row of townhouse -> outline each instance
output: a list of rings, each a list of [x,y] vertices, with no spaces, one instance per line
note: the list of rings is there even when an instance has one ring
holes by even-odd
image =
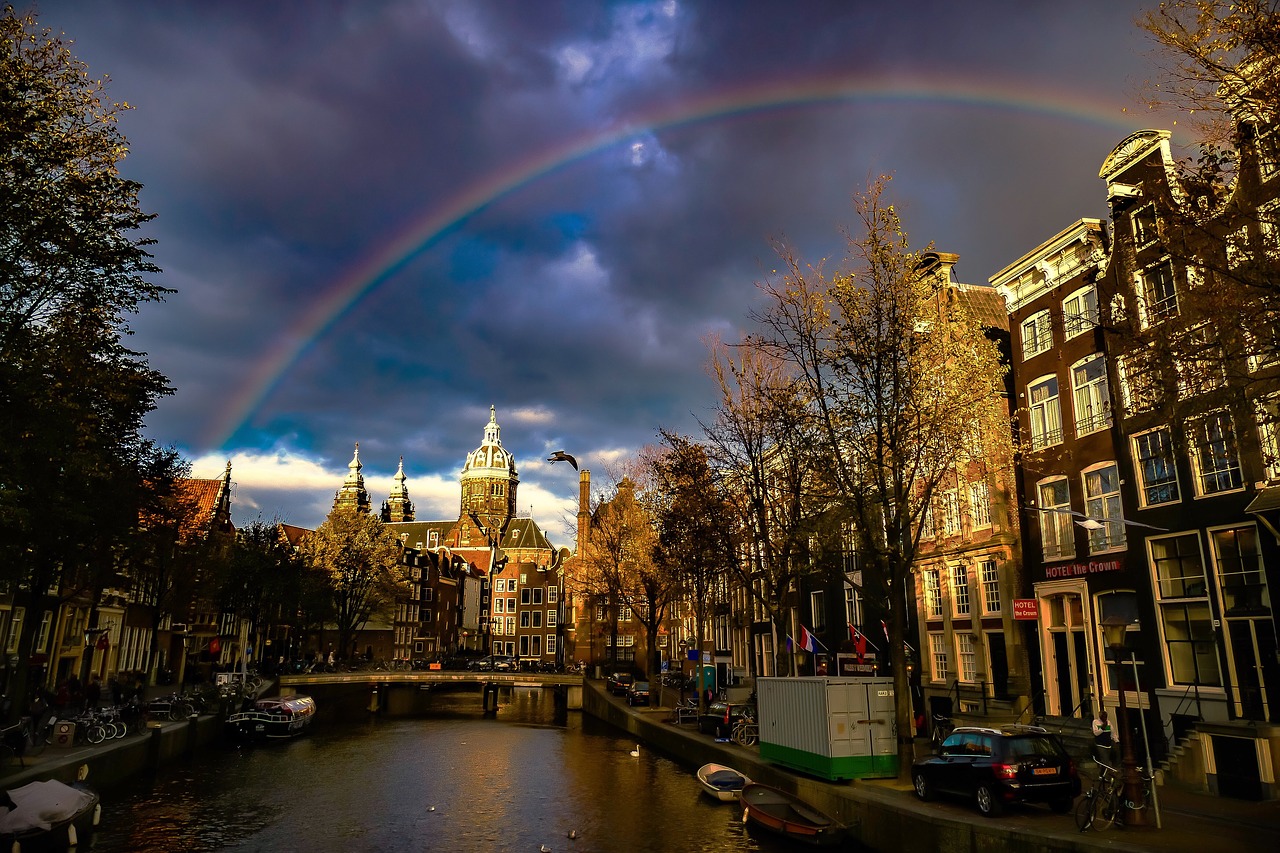
[[[201,545],[213,549],[226,545],[235,534],[231,519],[232,480],[230,462],[220,478],[184,478],[176,483],[177,499],[189,505],[190,512],[171,534],[167,551],[156,556],[157,565],[144,569],[121,562],[109,586],[99,591],[61,585],[37,592],[5,590],[0,595],[0,647],[5,651],[1,675],[7,692],[10,680],[24,669],[31,682],[52,690],[73,678],[83,682],[95,677],[104,682],[124,674],[142,673],[149,680],[162,676],[183,679],[189,667],[217,660],[223,653],[220,634],[238,638],[238,626],[226,627],[217,610],[197,595],[184,594],[195,587],[190,582],[199,569],[181,562],[183,553]],[[40,619],[27,666],[19,666],[19,641],[26,619]],[[229,646],[225,653],[234,659],[238,649]],[[143,518],[143,526],[158,522]],[[175,561],[169,566],[159,565],[166,560]]]
[[[1270,593],[1280,574],[1280,314],[1274,281],[1280,252],[1280,147],[1271,126],[1243,127],[1241,169],[1226,193],[1203,204],[1178,180],[1167,131],[1136,131],[1107,156],[1100,171],[1112,217],[1076,221],[976,287],[953,280],[954,255],[931,253],[924,263],[946,282],[940,298],[962,300],[1003,347],[1009,364],[1005,396],[991,400],[1011,425],[1013,453],[977,452],[942,484],[925,519],[914,569],[915,605],[907,658],[916,709],[988,724],[1045,719],[1082,726],[1104,707],[1115,717],[1123,695],[1135,741],[1144,738],[1157,759],[1196,732],[1196,775],[1212,790],[1244,796],[1274,796],[1280,715],[1280,671],[1276,617]],[[864,612],[856,552],[845,544],[843,583],[815,571],[791,592],[791,623],[818,638],[818,655],[801,655],[801,674],[829,671],[836,655],[872,648],[860,670],[874,675],[884,634],[876,616]],[[707,627],[717,659],[756,675],[773,675],[781,639],[751,597],[725,580]],[[1189,233],[1175,215],[1190,205],[1213,209]],[[687,615],[676,610],[672,634],[692,636]]]

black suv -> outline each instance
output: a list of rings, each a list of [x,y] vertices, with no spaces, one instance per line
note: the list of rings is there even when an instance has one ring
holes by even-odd
[[[990,817],[998,816],[1007,804],[1028,802],[1047,803],[1057,812],[1066,813],[1081,790],[1081,783],[1074,763],[1056,737],[1039,727],[1025,727],[1003,731],[990,728],[958,727],[944,740],[937,754],[914,762],[912,775],[915,792],[923,800],[930,800],[936,792],[973,798],[980,813]]]

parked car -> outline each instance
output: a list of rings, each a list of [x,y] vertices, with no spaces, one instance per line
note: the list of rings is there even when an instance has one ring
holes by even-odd
[[[650,684],[646,681],[639,681],[633,683],[626,692],[627,701],[630,706],[650,704]]]
[[[913,763],[912,776],[915,793],[923,800],[930,800],[937,792],[973,799],[980,813],[989,817],[998,816],[1010,803],[1048,803],[1055,812],[1066,813],[1081,790],[1081,782],[1075,765],[1057,737],[1041,728],[1033,727],[1005,731],[979,727],[957,727],[942,743],[937,754]]]
[[[698,726],[701,733],[714,735],[720,738],[726,738],[730,737],[734,724],[743,717],[755,718],[755,705],[748,703],[730,703],[722,701],[715,701],[708,705],[706,711],[701,714],[698,719]]]
[[[511,671],[516,667],[512,659],[504,656],[494,655],[490,655],[473,661],[468,668],[474,671],[489,672],[504,672]]]
[[[630,673],[622,672],[614,672],[607,677],[606,684],[607,690],[614,695],[623,696],[634,682],[634,678]]]

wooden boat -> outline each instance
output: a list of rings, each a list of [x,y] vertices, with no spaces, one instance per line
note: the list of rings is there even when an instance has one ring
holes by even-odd
[[[737,800],[744,786],[752,782],[748,777],[732,768],[714,763],[709,763],[702,766],[697,772],[697,778],[706,793],[720,801],[729,802]]]
[[[812,845],[830,845],[839,843],[846,838],[846,829],[832,818],[784,791],[757,783],[746,784],[740,795],[740,800],[744,808],[743,821],[749,825],[753,825],[796,841]]]
[[[292,738],[302,734],[310,724],[316,712],[316,704],[310,696],[294,695],[259,699],[255,701],[250,709],[229,715],[226,721],[226,731],[234,737],[251,740]]]
[[[99,794],[78,784],[73,786],[54,780],[32,782],[0,794],[0,843],[6,851],[65,851],[89,840],[101,817]]]

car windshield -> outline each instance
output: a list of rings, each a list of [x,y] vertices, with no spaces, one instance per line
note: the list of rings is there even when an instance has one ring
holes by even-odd
[[[648,691],[649,687],[649,682],[637,682],[633,685],[633,689],[637,691],[637,692]]]
[[[1023,738],[1013,738],[1008,741],[1007,751],[1010,757],[1016,759],[1026,759],[1040,757],[1046,757],[1057,758],[1061,756],[1061,751],[1056,742],[1050,738],[1040,737],[1025,737]]]

